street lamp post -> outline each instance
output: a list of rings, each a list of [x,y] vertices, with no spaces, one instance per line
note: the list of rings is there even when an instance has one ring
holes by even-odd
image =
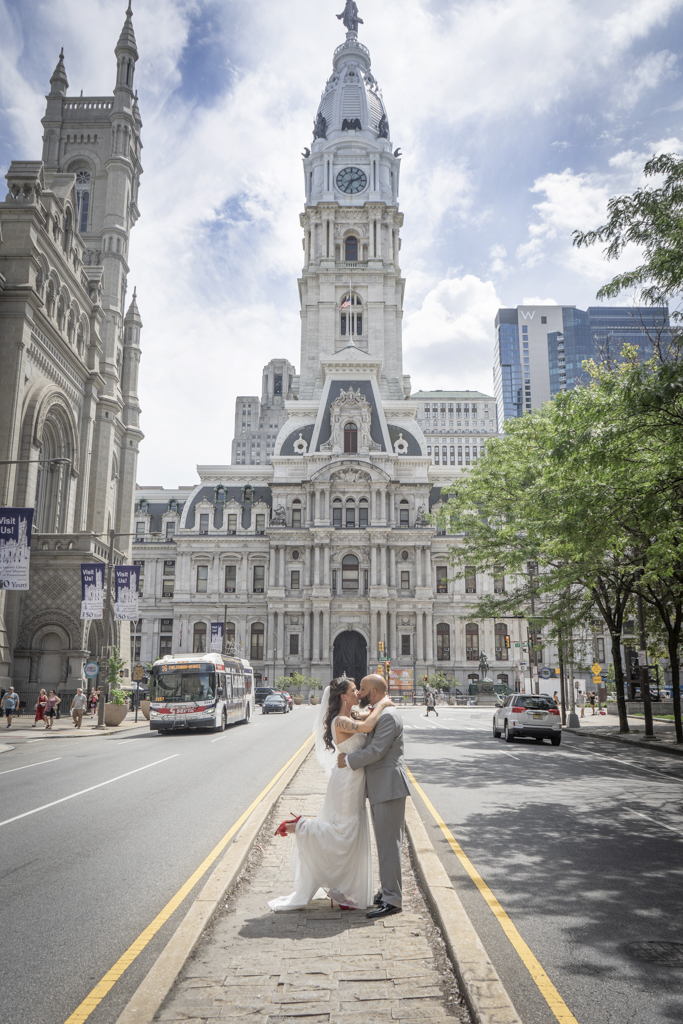
[[[636,598],[640,637],[640,648],[639,652],[641,693],[644,707],[645,733],[647,737],[654,737],[654,731],[652,715],[651,698],[649,683],[649,670],[647,660],[647,643],[644,610],[641,585],[639,584],[636,594]]]

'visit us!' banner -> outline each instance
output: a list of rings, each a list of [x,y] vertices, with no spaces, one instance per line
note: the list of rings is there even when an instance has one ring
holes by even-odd
[[[29,590],[29,573],[31,534],[34,508],[15,507],[0,509],[0,586],[8,590]]]
[[[115,598],[115,619],[119,621],[135,621],[139,618],[138,601],[140,565],[121,566],[114,566]]]

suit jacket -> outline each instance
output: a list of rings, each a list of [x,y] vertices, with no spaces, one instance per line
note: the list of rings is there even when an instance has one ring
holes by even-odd
[[[373,732],[369,734],[370,741],[363,749],[347,755],[347,765],[353,770],[365,767],[366,789],[369,802],[373,804],[400,798],[409,795],[408,779],[403,756],[403,722],[395,707],[388,707],[382,712]]]

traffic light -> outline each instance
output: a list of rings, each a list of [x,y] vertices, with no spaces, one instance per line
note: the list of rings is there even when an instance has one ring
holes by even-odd
[[[510,638],[509,634],[505,634],[505,646],[508,650],[509,649],[511,645]]]
[[[378,653],[383,654],[384,650],[384,645],[383,641],[379,641],[378,647],[380,652]]]

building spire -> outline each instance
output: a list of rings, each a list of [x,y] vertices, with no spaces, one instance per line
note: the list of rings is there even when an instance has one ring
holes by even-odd
[[[55,70],[50,80],[51,87],[50,96],[65,96],[69,85],[66,73],[64,61],[64,51],[62,47]]]
[[[135,60],[139,58],[132,21],[132,9],[130,1],[127,8],[125,21],[115,51],[118,57],[120,52],[124,51],[134,56]]]

